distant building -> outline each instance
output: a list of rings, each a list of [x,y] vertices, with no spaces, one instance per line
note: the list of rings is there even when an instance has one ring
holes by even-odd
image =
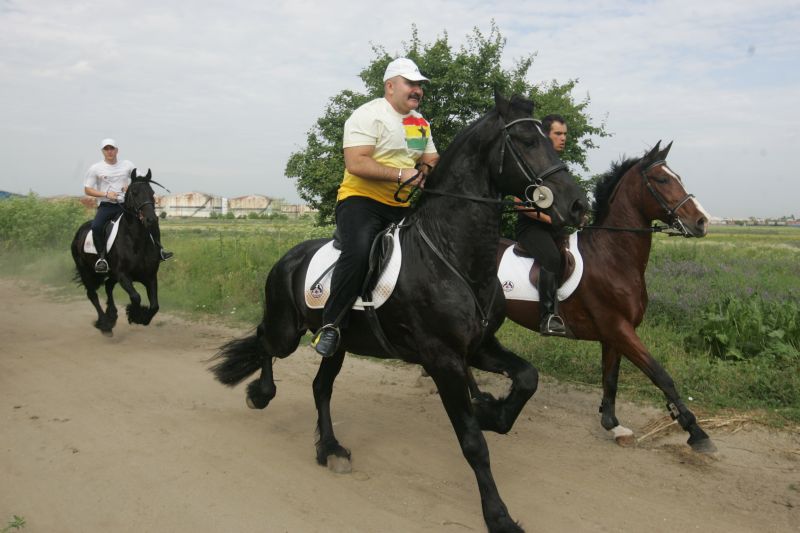
[[[209,218],[213,212],[219,215],[224,214],[224,198],[201,192],[189,192],[156,197],[156,210],[157,214],[166,213],[166,217],[192,217]]]
[[[251,214],[262,215],[268,215],[272,214],[272,207],[275,202],[272,198],[262,195],[248,195],[239,197],[228,199],[227,204],[227,211],[233,213],[234,217],[247,216]]]
[[[309,214],[315,213],[318,211],[314,209],[305,204],[283,204],[280,211],[282,215],[283,214],[293,218],[297,218]]]

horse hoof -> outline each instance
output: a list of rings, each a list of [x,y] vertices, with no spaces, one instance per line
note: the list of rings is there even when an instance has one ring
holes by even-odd
[[[113,332],[112,330],[104,331],[106,330],[101,330],[101,333],[106,337],[113,337]]]
[[[352,466],[351,462],[349,458],[337,456],[332,454],[328,456],[326,461],[328,469],[333,472],[339,474],[347,474],[352,472]]]
[[[710,438],[706,438],[700,440],[693,443],[689,443],[693,451],[699,453],[708,454],[712,454],[717,452],[717,448]]]
[[[613,434],[616,444],[622,447],[629,447],[635,445],[635,440],[633,431],[628,428],[619,425],[611,429]]]
[[[257,399],[258,401],[254,400],[254,398],[248,395],[246,401],[247,406],[251,409],[258,409],[260,410],[266,408],[269,403],[269,399],[265,397],[261,397]]]

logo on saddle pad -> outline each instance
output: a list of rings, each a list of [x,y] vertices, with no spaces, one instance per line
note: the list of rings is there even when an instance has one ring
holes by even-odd
[[[110,251],[117,235],[119,227],[119,222],[122,216],[121,214],[118,217],[110,222],[110,233],[107,238],[106,243],[106,249]],[[93,233],[90,228],[84,242],[83,252],[93,254],[99,254],[95,246],[93,238]],[[104,231],[108,228],[107,224]]]
[[[330,287],[332,274],[341,251],[334,248],[332,240],[321,247],[312,257],[305,275],[304,290],[305,303],[309,309],[322,309],[330,295]],[[402,261],[402,256],[399,238],[399,230],[395,229],[391,235],[393,242],[391,255],[372,292],[373,299],[371,304],[374,308],[378,308],[389,299],[394,289],[398,279]],[[351,309],[364,310],[364,301],[359,297]]]
[[[511,245],[503,253],[498,270],[498,278],[501,283],[506,300],[539,301],[539,294],[537,288],[530,282],[530,274],[534,264],[534,258],[517,256],[513,250],[515,245]],[[575,262],[574,269],[563,282],[557,291],[558,300],[562,301],[568,298],[579,285],[583,272],[584,264],[578,248],[578,232],[570,234],[567,250],[573,257]]]

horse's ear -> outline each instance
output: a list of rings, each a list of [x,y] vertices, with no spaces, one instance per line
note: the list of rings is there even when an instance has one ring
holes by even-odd
[[[494,91],[494,95],[495,103],[496,108],[502,117],[507,118],[509,115],[509,111],[510,102],[500,92],[499,88],[495,87]]]
[[[647,153],[643,159],[643,161],[649,163],[655,160],[655,158],[658,153],[660,149],[660,144],[661,140],[659,140],[653,148]]]
[[[130,176],[131,181],[135,181],[137,177],[137,170],[138,169],[134,168],[131,173],[131,178]]]
[[[152,176],[151,171],[151,169],[148,169],[145,179],[147,180],[145,181],[150,181]]]
[[[659,160],[666,160],[668,154],[670,150],[673,143],[673,141],[670,141],[670,142],[664,149],[659,152],[658,157]]]

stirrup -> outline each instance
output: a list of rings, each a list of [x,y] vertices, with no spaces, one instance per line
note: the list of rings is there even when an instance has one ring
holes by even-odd
[[[100,257],[96,262],[94,266],[94,269],[96,273],[107,273],[109,270],[109,266],[106,260],[102,257]]]
[[[341,337],[339,328],[332,324],[326,324],[319,329],[314,336],[311,342],[311,345],[315,350],[319,354],[324,358],[330,357],[335,354],[338,349]]]
[[[165,249],[161,248],[160,251],[160,260],[162,261],[166,261],[175,255],[173,252],[166,251]]]
[[[540,324],[540,333],[545,336],[557,336],[566,337],[566,327],[564,321],[559,315],[553,314],[547,314],[542,320]]]

